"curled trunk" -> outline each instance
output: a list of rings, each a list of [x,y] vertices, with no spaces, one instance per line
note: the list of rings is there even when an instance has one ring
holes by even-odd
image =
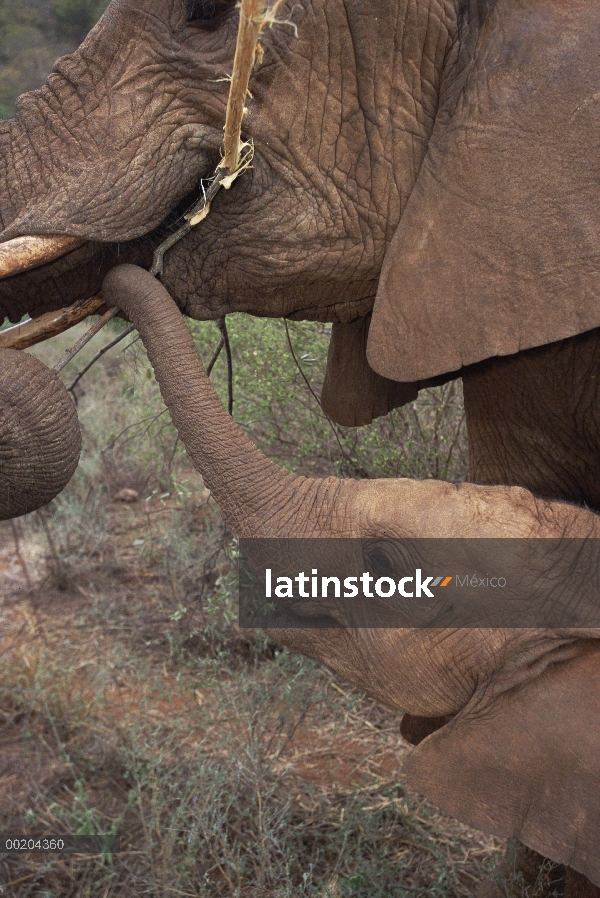
[[[186,450],[221,508],[225,520],[238,537],[332,535],[331,511],[337,503],[340,484],[336,479],[313,480],[298,476],[284,470],[258,450],[226,412],[205,372],[189,331],[178,308],[163,286],[147,272],[133,265],[123,265],[111,270],[103,283],[103,293],[107,305],[120,307],[135,325],[143,340],[163,396]]]
[[[82,445],[78,419],[72,399],[57,376],[32,355],[10,349],[0,349],[0,519],[5,520],[26,514],[48,503],[67,485],[77,466]]]

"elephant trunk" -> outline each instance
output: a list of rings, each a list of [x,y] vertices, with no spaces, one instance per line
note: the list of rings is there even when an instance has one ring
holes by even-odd
[[[1,349],[0,354],[0,520],[5,520],[26,514],[48,503],[67,485],[77,467],[81,446],[81,438],[78,420],[73,401],[57,376],[32,355],[9,349]]]
[[[205,372],[190,333],[175,303],[162,285],[147,272],[133,265],[122,265],[111,270],[104,281],[103,292],[107,305],[120,307],[135,325],[142,338],[166,404],[186,450],[220,507],[225,521],[238,537],[301,537],[331,535],[333,511],[339,512],[341,482],[333,478],[326,480],[312,480],[287,472],[269,459],[255,446],[226,412]]]

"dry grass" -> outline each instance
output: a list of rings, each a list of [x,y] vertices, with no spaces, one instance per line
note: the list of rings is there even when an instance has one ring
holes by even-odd
[[[340,896],[428,894],[469,896],[497,853],[499,843],[443,818],[402,785],[401,764],[406,748],[399,734],[399,719],[306,660],[292,657],[268,643],[247,645],[232,627],[227,640],[205,645],[203,656],[184,651],[185,633],[173,634],[182,619],[173,621],[169,597],[140,587],[152,575],[141,558],[125,576],[97,571],[67,590],[51,588],[5,598],[0,656],[0,831],[30,833],[121,832],[122,852],[111,859],[67,855],[52,860],[42,855],[8,856],[0,860],[0,882],[6,895],[312,895],[323,895],[327,883],[336,882]],[[21,586],[17,570],[9,563],[13,587]]]

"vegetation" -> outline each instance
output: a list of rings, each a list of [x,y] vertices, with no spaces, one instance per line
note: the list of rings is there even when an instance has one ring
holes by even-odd
[[[0,7],[0,118],[9,118],[14,114],[16,98],[22,93],[41,86],[56,59],[60,56],[73,51],[93,26],[108,4],[108,0],[2,0]]]

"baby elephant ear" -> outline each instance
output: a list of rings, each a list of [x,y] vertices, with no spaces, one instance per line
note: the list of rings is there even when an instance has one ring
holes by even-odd
[[[534,850],[587,876],[594,883],[600,886],[600,653],[596,647],[571,660],[552,665],[537,679],[502,695],[487,709],[467,709],[416,747],[404,765],[408,782],[448,814],[473,827],[503,837],[515,837]]]
[[[492,356],[505,355],[567,337],[600,326],[600,3],[583,0],[497,0],[490,8],[468,61],[464,49],[449,63],[441,93],[439,110],[424,163],[383,264],[368,348],[370,365],[384,377],[405,381],[421,380]],[[472,24],[465,20],[460,30],[467,44]]]

